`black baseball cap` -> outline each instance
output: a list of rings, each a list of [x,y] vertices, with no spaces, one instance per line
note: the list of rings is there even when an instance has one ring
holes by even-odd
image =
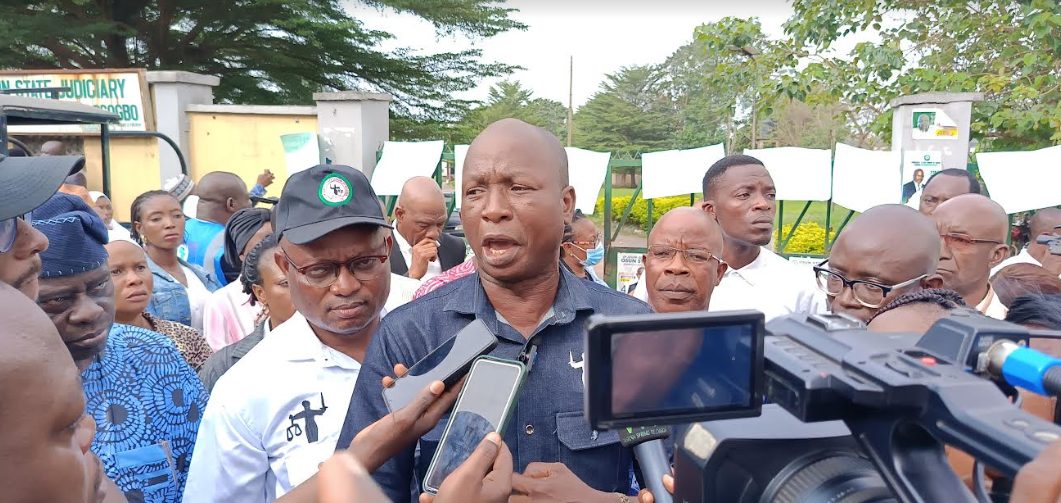
[[[43,204],[56,193],[67,177],[82,170],[85,164],[84,156],[9,157],[0,155],[0,220],[6,220],[30,212]]]
[[[275,209],[275,234],[278,238],[285,237],[292,243],[299,245],[309,243],[343,227],[365,224],[391,228],[385,219],[379,201],[366,176],[360,171],[348,166],[324,164],[297,173],[288,178]]]

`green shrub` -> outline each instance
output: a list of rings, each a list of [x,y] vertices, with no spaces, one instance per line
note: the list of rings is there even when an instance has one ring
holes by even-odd
[[[784,253],[793,254],[804,254],[825,255],[825,228],[816,222],[801,222],[799,226],[785,247]],[[780,248],[782,241],[790,233],[792,226],[787,224],[779,233],[776,229],[774,239],[775,247]],[[830,240],[835,239],[835,231],[830,231]]]
[[[662,215],[677,207],[689,206],[689,195],[657,198],[653,199],[653,222],[657,222]],[[648,230],[648,206],[646,201],[639,196],[635,201],[627,221],[627,225],[634,225],[644,231]],[[624,210],[630,201],[630,196],[618,196],[612,198],[612,219],[616,222],[620,221]],[[595,213],[603,215],[604,207],[604,197],[599,197],[596,202]]]

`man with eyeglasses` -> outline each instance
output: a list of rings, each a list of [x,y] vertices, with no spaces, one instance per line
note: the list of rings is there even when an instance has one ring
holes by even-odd
[[[838,237],[832,248],[829,258],[814,268],[818,286],[827,295],[829,309],[835,313],[844,313],[868,323],[880,308],[901,295],[923,289],[940,288],[944,282],[936,271],[940,256],[939,237],[931,220],[911,208],[900,205],[882,205],[871,208],[854,219]]]
[[[662,216],[649,235],[647,252],[643,257],[648,303],[657,312],[674,312],[708,310],[712,293],[727,270],[727,266],[720,257],[723,244],[723,239],[719,225],[708,214],[693,207],[681,207],[672,210]]]
[[[13,286],[32,300],[36,300],[39,289],[38,275],[41,269],[40,253],[48,248],[48,240],[42,233],[33,228],[31,212],[44,203],[56,193],[66,177],[81,170],[84,165],[84,158],[79,156],[15,157],[0,156],[0,282]]]
[[[938,270],[943,279],[943,287],[957,291],[963,297],[967,305],[973,306],[984,315],[1003,320],[1008,310],[996,296],[989,282],[990,270],[1008,257],[1009,251],[1006,241],[1008,229],[1008,216],[1002,207],[987,197],[977,194],[965,194],[953,198],[938,206],[932,215],[938,229],[940,250]]]
[[[293,317],[275,329],[217,382],[203,418],[191,464],[185,500],[194,502],[227,501],[249,502],[274,500],[315,474],[319,464],[332,455],[369,342],[378,326],[391,283],[388,255],[392,244],[389,229],[376,196],[364,174],[347,166],[320,165],[294,175],[287,181],[276,209],[274,224],[280,246],[274,258],[288,280],[291,300],[297,311]]]

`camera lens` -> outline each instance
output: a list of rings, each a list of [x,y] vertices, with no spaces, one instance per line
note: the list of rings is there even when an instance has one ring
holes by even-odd
[[[897,501],[871,462],[865,458],[849,452],[829,452],[801,458],[794,461],[784,468],[771,482],[761,496],[760,502],[793,503],[816,503],[821,502],[846,503],[892,502]]]

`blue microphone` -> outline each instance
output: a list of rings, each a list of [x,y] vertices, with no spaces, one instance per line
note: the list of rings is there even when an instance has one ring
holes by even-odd
[[[1056,396],[1061,395],[1061,360],[1031,348],[1024,347],[1008,340],[1002,340],[993,344],[984,354],[987,360],[987,371],[992,377],[1002,378],[1011,385],[1020,387],[1044,396]]]

